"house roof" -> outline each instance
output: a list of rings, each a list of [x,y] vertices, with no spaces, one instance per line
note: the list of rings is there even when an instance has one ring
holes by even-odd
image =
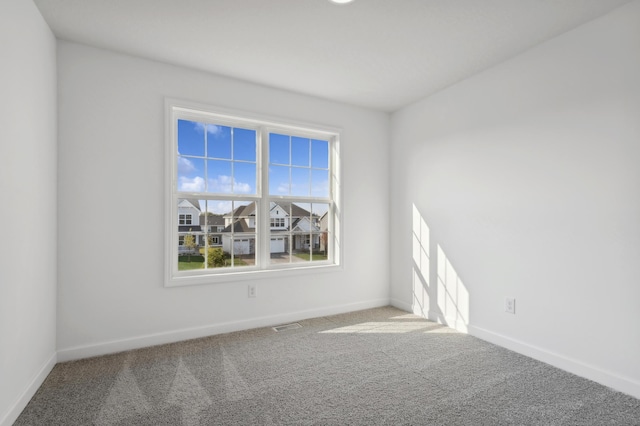
[[[212,226],[221,226],[225,224],[225,220],[223,216],[219,215],[212,214],[208,214],[207,216],[206,214],[206,221],[207,225]],[[205,224],[205,214],[201,214],[199,217],[199,224],[202,226],[206,225]]]
[[[292,231],[297,232],[319,232],[320,228],[317,226],[312,224],[309,217],[303,217],[295,220],[291,227]]]
[[[250,216],[255,215],[255,202],[252,202],[247,205],[243,205],[239,206],[231,212],[228,213],[223,216],[229,218],[233,214],[234,217],[246,217]]]
[[[229,225],[222,230],[222,232],[230,232],[233,230],[234,233],[249,232],[255,232],[255,229],[249,228],[249,227],[245,219],[240,219],[235,222],[231,225]]]
[[[307,217],[311,215],[311,214],[308,210],[304,209],[296,204],[291,202],[277,201],[279,202],[271,202],[270,209],[271,211],[278,207],[282,209],[291,217]]]
[[[287,213],[287,216],[294,217],[308,217],[312,214],[307,210],[292,202],[287,202],[279,201],[270,203],[270,210],[272,211],[278,207]],[[234,211],[226,214],[223,216],[229,218],[233,212],[233,217],[243,217],[254,216],[255,214],[256,202],[251,202],[250,204],[237,207]]]

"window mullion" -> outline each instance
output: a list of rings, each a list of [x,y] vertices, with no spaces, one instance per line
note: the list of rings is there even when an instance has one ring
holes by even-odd
[[[271,236],[270,217],[269,182],[269,139],[267,129],[261,128],[259,134],[259,143],[258,156],[260,179],[260,191],[259,195],[261,195],[259,228],[257,230],[257,237],[260,244],[259,261],[259,267],[263,269],[269,265],[270,255],[270,240]]]

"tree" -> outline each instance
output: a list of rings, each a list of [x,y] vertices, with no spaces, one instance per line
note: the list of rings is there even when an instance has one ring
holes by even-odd
[[[191,233],[192,228],[190,228],[188,233],[184,236],[183,245],[187,250],[188,252],[188,262],[192,261],[191,260],[191,255],[193,250],[195,250],[196,246],[197,246],[195,240],[194,236]]]

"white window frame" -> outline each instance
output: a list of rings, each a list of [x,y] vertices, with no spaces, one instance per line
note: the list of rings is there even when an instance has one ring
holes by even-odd
[[[165,286],[170,287],[296,275],[312,274],[339,270],[343,268],[342,214],[340,174],[340,140],[341,130],[335,127],[305,123],[227,109],[191,102],[166,98],[165,103],[166,147],[165,158]],[[218,194],[178,192],[177,177],[177,119],[253,129],[257,130],[257,172],[256,195],[238,194]],[[220,268],[182,271],[178,271],[178,215],[177,202],[179,198],[255,201],[259,219],[256,229],[256,265],[233,268]],[[329,141],[329,198],[269,195],[268,152],[268,133],[279,133]],[[269,205],[274,200],[303,203],[320,203],[329,205],[329,231],[332,237],[329,242],[329,258],[325,261],[313,261],[301,263],[271,264],[270,253],[271,227]]]

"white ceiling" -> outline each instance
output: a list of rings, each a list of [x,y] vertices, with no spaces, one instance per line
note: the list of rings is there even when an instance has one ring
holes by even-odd
[[[33,0],[57,37],[143,57],[181,65],[279,88],[385,111],[392,111],[420,99],[507,59],[537,44],[602,15],[631,0],[357,0],[347,5],[337,5],[325,0]]]

